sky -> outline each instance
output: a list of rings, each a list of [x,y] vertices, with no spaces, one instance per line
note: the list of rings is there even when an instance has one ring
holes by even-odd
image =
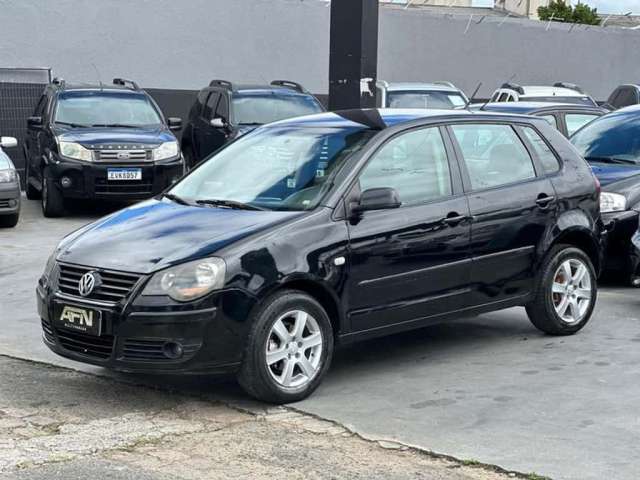
[[[597,7],[600,13],[613,13],[617,14],[631,12],[635,14],[640,14],[640,0],[583,0],[583,2],[593,7]],[[493,6],[493,0],[474,0],[474,4],[477,6]]]

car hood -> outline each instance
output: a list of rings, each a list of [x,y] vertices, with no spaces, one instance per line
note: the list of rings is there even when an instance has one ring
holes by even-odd
[[[592,169],[602,186],[606,186],[620,180],[638,175],[640,175],[640,165],[636,166],[630,165],[615,165],[593,162],[589,162]]]
[[[164,142],[175,141],[176,139],[172,132],[163,127],[149,128],[75,128],[71,129],[56,127],[55,132],[59,139],[79,143],[88,148],[99,148],[103,145],[111,145],[115,144],[130,145],[141,145],[146,147],[158,145]]]
[[[117,212],[83,228],[61,242],[57,256],[59,261],[94,267],[147,274],[169,266],[212,255],[218,250],[242,238],[300,215],[300,212],[281,212],[234,210],[222,208],[184,206],[164,200],[152,199]]]

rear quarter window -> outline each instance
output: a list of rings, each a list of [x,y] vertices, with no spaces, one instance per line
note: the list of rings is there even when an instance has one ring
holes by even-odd
[[[522,127],[522,131],[530,144],[543,167],[545,173],[549,174],[557,172],[560,168],[559,162],[555,154],[548,145],[539,133],[530,127]]]

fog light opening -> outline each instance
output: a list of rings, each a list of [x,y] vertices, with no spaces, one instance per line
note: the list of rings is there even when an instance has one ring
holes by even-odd
[[[640,287],[640,277],[638,276],[636,276],[632,278],[631,283],[633,287]]]
[[[71,187],[72,183],[72,182],[71,178],[70,178],[66,176],[62,177],[60,181],[61,185],[63,188],[67,188]]]
[[[182,345],[178,343],[174,342],[166,342],[163,347],[163,354],[168,358],[173,360],[181,358],[183,356],[184,352]]]

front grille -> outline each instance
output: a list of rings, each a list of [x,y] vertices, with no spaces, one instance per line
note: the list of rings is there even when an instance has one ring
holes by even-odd
[[[102,150],[94,150],[95,161],[100,162],[120,162],[143,161],[153,161],[153,150],[126,150],[110,149],[106,150]]]
[[[109,335],[107,336],[93,336],[75,332],[68,331],[64,329],[56,329],[56,333],[60,344],[65,350],[101,359],[108,359],[111,355],[114,344],[114,337]]]
[[[80,296],[78,287],[80,279],[83,275],[89,272],[97,272],[102,281],[86,298],[88,299],[117,302],[127,297],[140,279],[141,276],[137,274],[112,271],[80,266],[64,264],[59,264],[58,283],[58,290],[62,293],[78,297]]]
[[[175,359],[169,359],[164,353],[164,346],[169,340],[160,339],[158,340],[129,338],[125,340],[122,353],[123,359],[134,361],[157,361],[175,361]],[[184,351],[181,361],[191,356],[200,348],[201,344],[194,344],[182,345]]]
[[[153,184],[149,179],[145,179],[144,174],[142,181],[112,181],[114,180],[109,181],[105,178],[96,178],[94,188],[95,194],[108,195],[153,195]]]
[[[50,323],[47,321],[43,319],[41,321],[43,332],[43,334],[46,340],[50,343],[55,343],[55,339],[54,335],[53,330]]]
[[[10,207],[9,203],[11,201],[7,199],[7,200],[0,199],[0,208],[8,208]]]

